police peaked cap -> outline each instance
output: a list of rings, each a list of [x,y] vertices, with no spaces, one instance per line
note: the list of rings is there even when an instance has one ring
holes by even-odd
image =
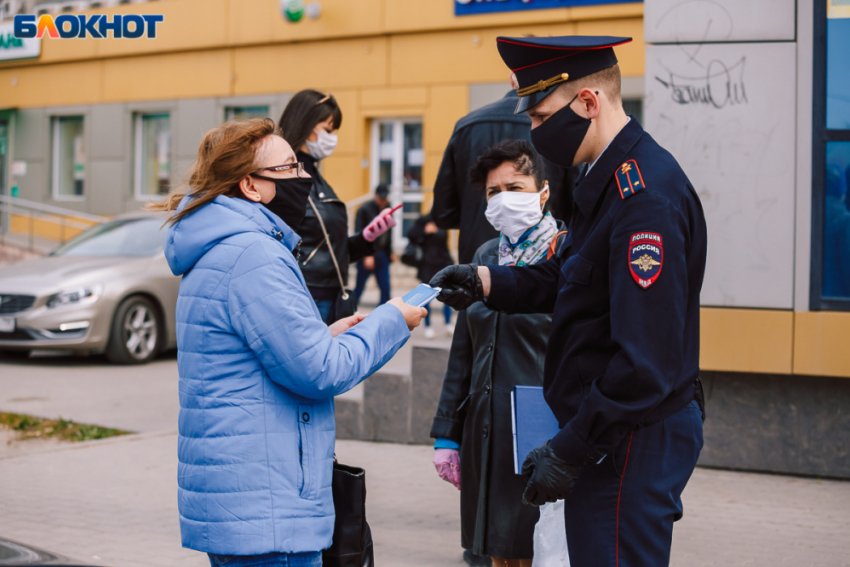
[[[560,83],[579,79],[615,65],[618,61],[612,47],[631,42],[633,38],[604,36],[559,36],[555,37],[497,37],[497,44],[500,56],[515,75],[518,84],[517,91],[520,97],[515,113],[519,114],[535,106],[555,90]]]

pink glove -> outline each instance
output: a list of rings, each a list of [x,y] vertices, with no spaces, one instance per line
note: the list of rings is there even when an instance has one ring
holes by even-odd
[[[459,491],[461,487],[460,482],[460,472],[459,451],[452,449],[436,449],[434,455],[433,462],[440,478],[456,486]]]
[[[395,209],[386,208],[378,214],[373,221],[371,221],[363,231],[362,234],[368,242],[373,242],[380,236],[397,225],[396,220],[391,216]]]

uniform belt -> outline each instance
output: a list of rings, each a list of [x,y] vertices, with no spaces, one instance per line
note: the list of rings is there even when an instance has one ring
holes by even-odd
[[[697,378],[692,388],[685,388],[674,396],[668,397],[643,420],[635,428],[645,427],[659,422],[677,413],[686,407],[692,401],[697,401],[701,411],[703,422],[705,418],[704,399],[701,381]]]

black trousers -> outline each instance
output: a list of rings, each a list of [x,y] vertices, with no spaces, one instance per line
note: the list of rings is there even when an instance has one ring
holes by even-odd
[[[565,501],[566,530],[571,567],[665,567],[669,564],[673,525],[683,514],[681,495],[693,471],[703,444],[701,412],[696,402],[691,402],[685,409],[655,424],[637,429],[628,435],[616,450],[601,462],[583,469],[572,492]]]

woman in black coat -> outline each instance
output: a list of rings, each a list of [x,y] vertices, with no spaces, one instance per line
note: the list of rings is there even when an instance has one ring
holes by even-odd
[[[299,263],[308,287],[324,321],[329,324],[354,313],[355,305],[353,295],[346,301],[340,300],[344,288],[348,285],[349,265],[373,254],[373,241],[396,224],[386,209],[361,232],[353,236],[348,235],[348,216],[345,203],[339,199],[333,189],[319,172],[318,163],[330,156],[337,144],[337,133],[342,121],[341,109],[333,96],[312,90],[303,90],[293,96],[283,112],[278,125],[284,137],[295,150],[298,161],[303,162],[305,171],[313,178],[313,184],[304,220],[297,232],[302,239]],[[326,244],[330,240],[332,251]]]
[[[533,555],[533,529],[539,517],[538,509],[521,503],[525,482],[514,471],[511,395],[515,385],[542,386],[544,355],[551,322],[551,316],[540,314],[505,314],[490,310],[480,302],[459,313],[439,406],[430,435],[436,439],[434,463],[441,477],[456,485],[461,491],[462,546],[476,554],[491,556],[496,566],[530,567]],[[487,218],[500,233],[499,237],[485,243],[477,250],[473,262],[480,265],[530,265],[547,259],[552,248],[559,246],[564,226],[543,209],[549,194],[542,161],[528,142],[511,140],[497,145],[481,156],[472,171],[473,181],[484,188],[487,199]]]
[[[408,233],[407,237],[410,242],[421,247],[423,252],[422,259],[417,268],[417,277],[423,283],[428,283],[439,271],[448,266],[453,265],[454,261],[448,249],[448,234],[446,230],[438,228],[430,213],[420,217]],[[451,336],[454,330],[451,320],[453,315],[451,307],[443,304],[444,317],[446,333]],[[430,304],[425,306],[428,312],[424,320],[425,324],[425,338],[430,339],[434,338],[435,334],[430,323],[431,310]]]

